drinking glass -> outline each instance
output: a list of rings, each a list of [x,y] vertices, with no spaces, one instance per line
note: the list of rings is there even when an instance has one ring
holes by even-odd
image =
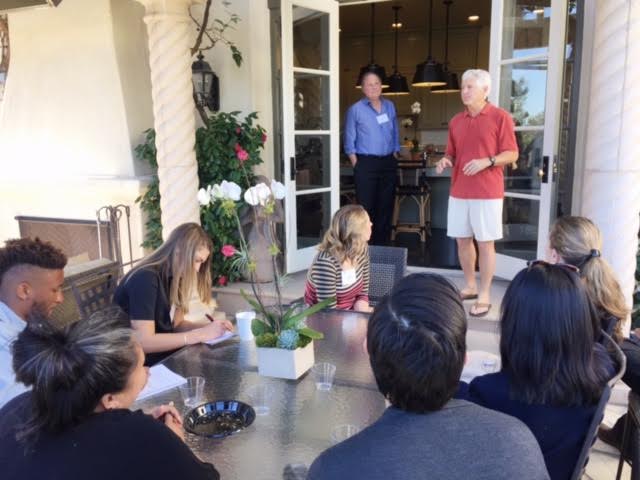
[[[179,387],[182,397],[184,405],[190,408],[193,408],[199,405],[202,401],[205,382],[205,378],[198,376],[186,377],[187,382]]]

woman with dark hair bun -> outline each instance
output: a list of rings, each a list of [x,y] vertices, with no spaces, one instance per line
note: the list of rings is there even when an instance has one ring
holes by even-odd
[[[471,400],[483,406],[517,417],[528,426],[539,442],[551,480],[565,480],[570,478],[591,420],[605,385],[613,370],[613,365],[605,350],[595,341],[600,335],[600,321],[574,266],[536,261],[516,275],[508,287],[501,306],[500,336],[501,372],[474,378],[469,387],[469,396]]]
[[[78,322],[60,331],[40,318],[32,318],[13,344],[13,366],[17,379],[32,390],[15,398],[0,410],[0,462],[3,480],[45,479],[120,480],[147,478],[174,480],[178,478],[191,479],[219,479],[219,474],[212,465],[200,462],[185,444],[181,417],[172,405],[157,406],[149,415],[129,409],[147,382],[148,374],[142,349],[132,338],[132,329],[123,326],[120,319],[97,316]]]

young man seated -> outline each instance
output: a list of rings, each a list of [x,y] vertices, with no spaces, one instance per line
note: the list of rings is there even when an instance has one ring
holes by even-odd
[[[51,243],[25,238],[6,241],[4,248],[0,248],[0,407],[17,395],[25,391],[27,387],[16,381],[12,366],[11,343],[26,326],[27,319],[34,313],[44,317],[49,317],[55,307],[63,301],[62,287],[64,280],[64,268],[67,261],[66,256]]]
[[[391,404],[379,420],[354,436],[322,453],[311,466],[308,478],[314,480],[345,478],[356,480],[427,478],[436,479],[469,478],[494,480],[519,478],[536,479],[549,479],[540,449],[533,435],[519,420],[454,397],[465,359],[467,322],[459,291],[443,277],[433,274],[413,274],[399,281],[388,298],[378,305],[369,321],[367,336],[367,347],[378,388]]]

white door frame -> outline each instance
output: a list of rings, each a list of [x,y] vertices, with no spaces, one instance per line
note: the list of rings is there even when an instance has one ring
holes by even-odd
[[[285,221],[286,243],[286,271],[290,273],[308,268],[317,250],[315,246],[299,248],[297,240],[297,200],[300,196],[319,193],[330,192],[330,215],[332,216],[339,207],[339,82],[338,78],[339,68],[339,4],[334,0],[282,0],[281,6],[282,44],[283,152],[284,176],[284,183],[287,191],[285,207],[286,215]],[[293,6],[297,6],[329,14],[329,68],[325,70],[295,67],[293,63]],[[329,130],[296,130],[294,114],[294,73],[301,73],[329,77]],[[326,187],[297,191],[295,177],[295,135],[328,135],[330,139],[330,184]]]
[[[548,49],[546,53],[507,59],[502,59],[502,48],[504,31],[503,24],[505,2],[512,0],[492,0],[492,17],[491,21],[489,70],[492,80],[492,87],[489,99],[494,104],[505,108],[509,105],[499,105],[499,97],[502,66],[535,60],[547,60],[547,72],[544,127],[516,127],[516,131],[520,131],[537,129],[543,131],[543,158],[548,160],[539,171],[541,177],[546,173],[546,181],[542,181],[539,195],[527,194],[505,191],[505,197],[526,199],[540,202],[539,209],[537,247],[536,258],[545,258],[550,225],[554,218],[556,179],[555,162],[557,156],[561,108],[567,9],[567,2],[562,0],[551,0],[551,12]],[[517,272],[526,266],[526,260],[498,253],[496,261],[496,275],[506,279],[512,279]]]

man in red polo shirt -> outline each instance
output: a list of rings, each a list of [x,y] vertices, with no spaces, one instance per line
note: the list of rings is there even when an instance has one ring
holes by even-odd
[[[466,110],[453,117],[449,124],[448,142],[445,156],[438,162],[436,169],[439,174],[447,167],[453,167],[451,189],[449,198],[447,236],[456,238],[459,260],[463,270],[466,284],[461,293],[463,299],[477,299],[468,313],[473,316],[485,316],[491,308],[490,299],[490,287],[495,268],[495,240],[502,239],[502,212],[504,192],[503,167],[516,161],[518,157],[518,149],[515,136],[513,119],[509,113],[487,102],[492,80],[485,70],[467,70],[462,77],[461,97]],[[478,245],[480,284],[478,289],[475,276],[476,251],[473,241],[474,237]]]

